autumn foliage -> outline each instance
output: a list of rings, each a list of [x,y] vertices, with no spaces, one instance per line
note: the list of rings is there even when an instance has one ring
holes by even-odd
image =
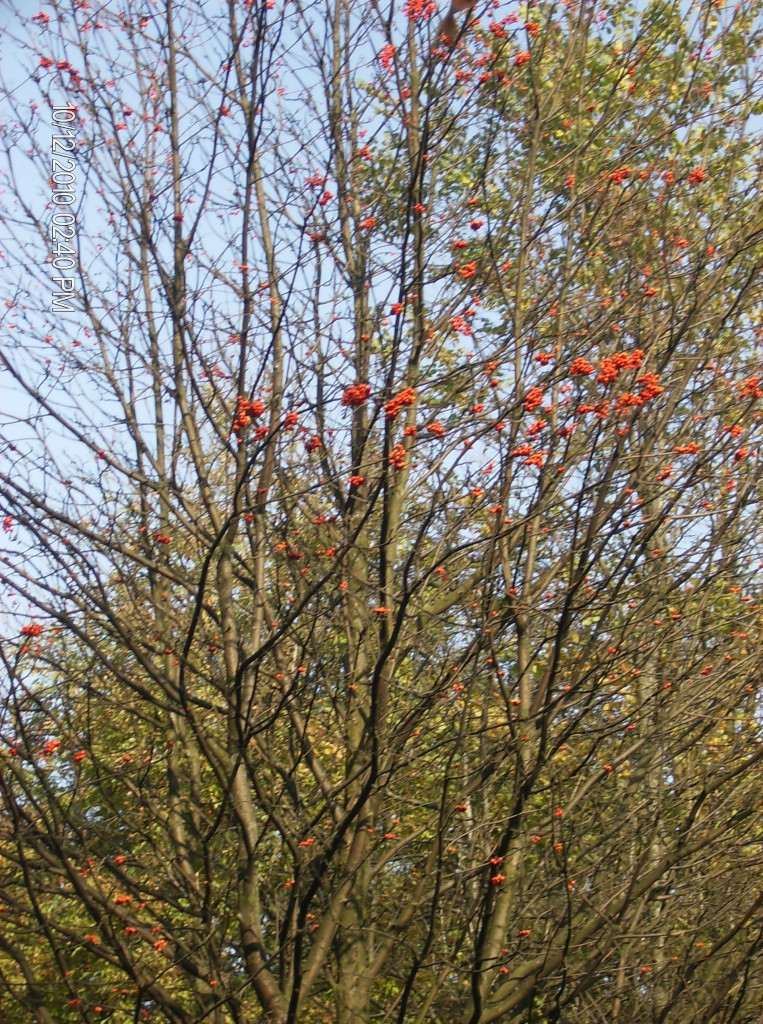
[[[760,16],[752,2],[454,4],[447,33],[435,3],[411,0],[395,12],[367,2],[123,2],[102,6],[63,2],[34,16],[5,12],[20,71],[3,70],[3,211],[0,464],[3,701],[0,720],[0,1015],[8,1024],[147,1021],[177,1024],[424,1024],[758,1024],[763,994],[761,643],[763,336]],[[52,241],[50,108],[65,103],[76,112],[74,232]],[[50,313],[51,258],[72,249],[75,312]]]

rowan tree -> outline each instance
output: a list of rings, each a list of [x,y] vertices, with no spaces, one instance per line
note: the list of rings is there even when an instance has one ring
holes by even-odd
[[[5,40],[21,64],[3,79],[3,383],[8,399],[0,419],[4,701],[0,719],[0,1014],[8,1022],[421,1023],[709,1024],[758,1022],[763,990],[760,794],[761,546],[761,27],[754,4],[643,2],[455,5],[452,23],[430,0],[407,0],[400,11],[365,2],[122,2],[101,8],[63,0],[33,16],[8,13]]]

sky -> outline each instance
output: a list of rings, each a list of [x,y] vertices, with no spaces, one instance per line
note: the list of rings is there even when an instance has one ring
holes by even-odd
[[[0,23],[7,29],[0,37],[0,76],[23,108],[36,90],[14,59],[17,46],[15,25],[21,25],[19,30],[30,40],[45,39],[32,20],[39,11],[53,11],[52,7],[22,1],[18,3],[3,2],[0,8]],[[93,274],[104,282],[104,293],[108,299],[108,283],[113,272],[116,253],[107,227],[108,205],[86,186],[83,190],[83,205],[78,211],[78,219],[84,225],[87,245],[86,256]],[[310,129],[310,110],[300,100],[311,87],[317,88],[317,79],[314,83],[304,69],[274,67],[273,74],[284,74],[278,88],[284,88],[283,111],[295,121],[294,139]],[[6,262],[0,265],[0,286],[5,292],[6,301],[19,289],[28,289],[30,278],[37,275],[30,297],[40,303],[39,287],[45,287],[47,271],[41,271],[45,256],[44,246],[37,240],[28,252],[37,254],[37,265]],[[10,384],[5,373],[0,381],[3,391],[3,401],[0,422],[7,436],[23,445],[29,430],[29,403],[27,399],[21,400],[17,389]],[[44,387],[64,383],[69,390],[72,404],[81,403],[81,412],[86,412],[89,398],[87,378],[70,368],[57,376],[53,367],[42,375]],[[11,157],[33,210],[41,217],[44,209],[44,180],[29,173],[22,148],[16,147]],[[58,328],[74,343],[84,343],[78,333],[87,323],[79,314],[59,314]],[[11,327],[18,312],[0,307],[1,322],[8,338],[13,338],[11,331],[26,332],[25,337],[33,336],[33,324],[19,316],[18,328]],[[113,91],[115,107],[134,94],[133,82],[122,77],[115,85]],[[210,223],[209,233],[205,236],[204,244],[211,258],[215,257],[225,243],[224,235],[217,236],[223,240],[215,243],[214,225]],[[51,129],[49,122],[42,115],[36,123],[41,149],[46,150]],[[374,73],[373,52],[369,51],[356,54],[358,65],[367,67],[369,80]],[[384,293],[385,283],[382,272],[377,277],[375,287],[386,303],[394,301],[398,296]],[[517,10],[516,4],[506,4],[496,12],[495,17]],[[66,441],[59,440],[57,454],[62,460],[67,458]],[[0,121],[7,124],[12,117],[7,107],[0,110]],[[205,149],[199,145],[196,170],[202,169]],[[288,179],[284,174],[284,180],[276,184],[289,198]],[[30,351],[23,354],[30,366],[38,357],[38,353]],[[305,165],[300,172],[321,170],[319,166]],[[107,422],[112,410],[104,409],[99,410]],[[87,173],[87,158],[81,160],[83,175]],[[218,307],[211,311],[221,316],[228,311]],[[150,12],[151,3],[136,7]],[[390,263],[396,256],[395,250],[390,249]],[[97,17],[97,6],[93,3],[93,18]],[[118,9],[112,4],[104,7],[112,11]],[[50,328],[49,317],[43,330]],[[189,104],[196,100],[188,96]],[[75,61],[74,50],[70,60]],[[321,26],[316,23],[316,33]],[[7,246],[9,253],[13,247]]]

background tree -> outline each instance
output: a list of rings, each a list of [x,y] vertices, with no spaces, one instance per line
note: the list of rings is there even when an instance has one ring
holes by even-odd
[[[399,13],[374,4],[126,3],[96,11],[79,2],[9,21],[5,38],[27,71],[4,84],[4,389],[0,483],[5,534],[0,873],[0,1009],[4,1020],[226,1022],[757,1022],[763,995],[760,794],[760,506],[761,26],[751,3],[541,4],[455,11],[455,36],[432,3],[409,0]],[[51,259],[75,281],[72,312],[51,311]],[[60,152],[76,163],[75,182],[51,159]]]

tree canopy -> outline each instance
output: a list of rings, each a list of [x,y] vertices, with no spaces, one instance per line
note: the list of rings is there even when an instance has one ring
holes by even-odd
[[[0,758],[0,1017],[11,1024],[167,1022],[171,1024],[489,1024],[758,1024],[763,995],[761,648],[763,333],[763,24],[753,0],[491,3],[406,1],[400,9],[365,0],[124,0],[108,5],[61,0],[33,15],[5,4],[4,62],[0,65],[3,329],[0,338],[0,512],[3,518]]]

